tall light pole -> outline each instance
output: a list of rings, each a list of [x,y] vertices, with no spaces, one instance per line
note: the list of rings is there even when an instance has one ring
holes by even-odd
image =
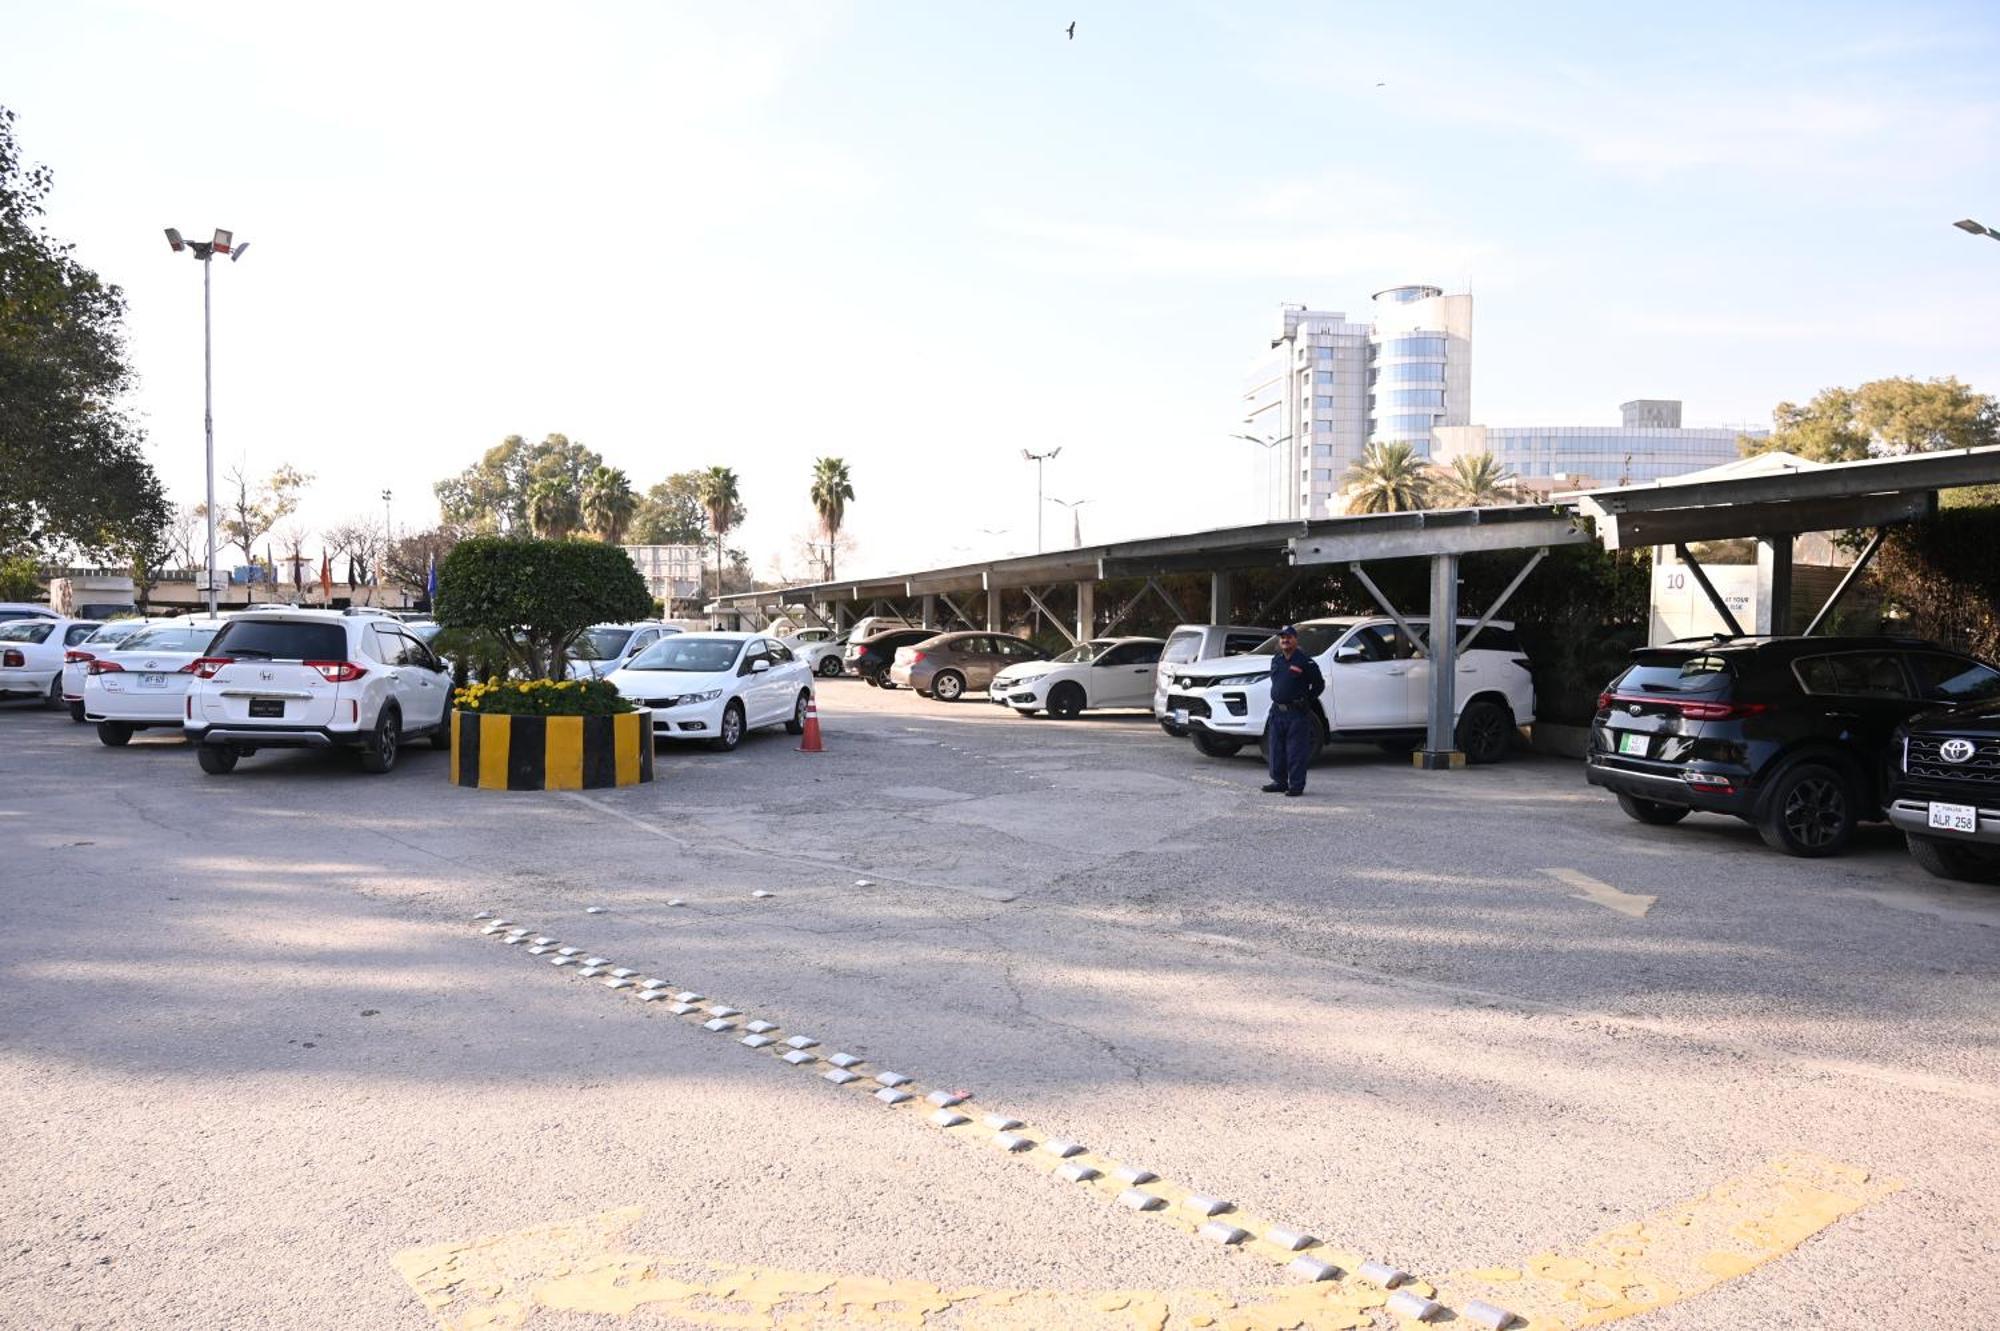
[[[1022,452],[1023,459],[1036,463],[1037,469],[1037,553],[1043,553],[1043,495],[1042,484],[1044,463],[1058,455],[1061,450],[1061,445],[1044,453],[1036,453],[1024,448]]]
[[[206,564],[207,610],[212,618],[217,612],[216,565],[216,516],[212,400],[211,276],[212,257],[218,253],[229,256],[233,262],[239,260],[249,247],[249,241],[235,246],[232,231],[216,228],[210,241],[185,241],[177,229],[168,227],[165,233],[173,253],[190,252],[203,267],[204,358],[204,408],[207,546]]]
[[[2000,241],[2000,231],[1969,218],[1956,221],[1953,225],[1958,228],[1974,235],[1982,235]]]
[[[1288,434],[1274,438],[1266,438],[1245,433],[1238,433],[1230,437],[1250,442],[1267,450],[1267,456],[1274,466],[1278,456],[1275,451],[1280,446],[1289,442],[1292,436]],[[1275,521],[1270,483],[1267,476],[1266,491],[1266,521]],[[1287,506],[1289,511],[1289,500]]]
[[[1047,502],[1068,508],[1071,512],[1073,521],[1073,548],[1081,548],[1080,521],[1080,515],[1079,510],[1082,505],[1092,501],[1087,498],[1070,501],[1049,497]]]

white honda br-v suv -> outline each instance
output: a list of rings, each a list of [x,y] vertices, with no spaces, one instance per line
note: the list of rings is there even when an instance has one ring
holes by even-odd
[[[289,609],[248,612],[230,620],[191,669],[194,679],[187,696],[184,727],[205,772],[222,775],[260,747],[358,748],[365,771],[385,773],[394,766],[404,740],[427,735],[437,749],[449,746],[450,677],[441,661],[392,616]]]

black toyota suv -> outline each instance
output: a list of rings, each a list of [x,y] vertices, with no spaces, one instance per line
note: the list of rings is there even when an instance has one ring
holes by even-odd
[[[1754,824],[1768,845],[1791,854],[1811,857],[1838,854],[1846,847],[1857,821],[1882,818],[1894,736],[1902,723],[1918,712],[1967,701],[1985,687],[2000,689],[2000,672],[1971,658],[1919,640],[1877,637],[1717,637],[1642,649],[1599,698],[1585,769],[1590,784],[1610,789],[1627,815],[1647,824],[1674,824],[1693,810],[1731,814]]]
[[[1904,833],[1911,856],[1922,868],[1938,876],[1987,882],[2000,876],[2000,676],[1982,669],[1948,682],[1968,703],[1960,709],[1914,717],[1892,741],[1887,816]]]

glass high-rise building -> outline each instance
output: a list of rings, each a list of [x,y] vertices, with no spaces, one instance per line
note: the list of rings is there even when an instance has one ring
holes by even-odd
[[[1453,458],[1489,452],[1531,492],[1541,493],[1626,484],[1644,484],[1737,460],[1739,435],[1763,432],[1730,427],[1682,428],[1680,401],[1647,399],[1623,403],[1621,426],[1446,426],[1435,431],[1432,460],[1447,466]]]

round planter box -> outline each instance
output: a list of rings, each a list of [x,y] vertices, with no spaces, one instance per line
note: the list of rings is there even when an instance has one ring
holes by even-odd
[[[488,789],[521,790],[597,789],[651,782],[654,774],[651,711],[643,710],[612,716],[586,717],[488,715],[454,709],[451,719],[451,775],[456,785]]]

